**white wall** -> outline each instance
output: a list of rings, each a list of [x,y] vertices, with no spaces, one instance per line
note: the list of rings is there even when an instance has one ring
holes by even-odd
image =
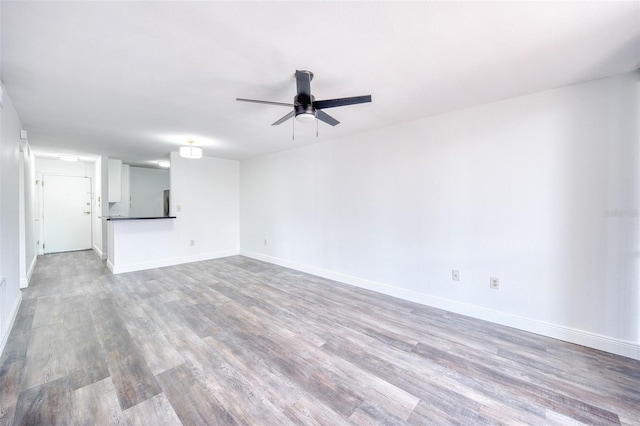
[[[20,146],[19,169],[19,216],[20,250],[19,254],[20,258],[20,288],[27,288],[37,261],[36,226],[35,206],[36,194],[36,186],[35,159],[27,140],[21,140]]]
[[[37,241],[38,254],[44,254],[42,243],[44,239],[42,223],[43,223],[43,195],[41,183],[44,175],[76,176],[81,177],[88,177],[92,179],[92,187],[94,187],[94,175],[96,167],[95,163],[79,161],[75,162],[71,162],[47,158],[35,158],[35,170],[36,178],[39,183],[37,187],[38,191],[36,212],[38,219],[36,230],[38,236]],[[92,239],[95,234],[93,228],[97,218],[101,214],[93,208],[96,204],[96,193],[92,194],[93,201],[92,206]]]
[[[109,167],[108,168],[109,160],[107,156],[101,156],[99,160],[100,164],[100,167],[96,166],[96,171],[99,171],[101,175],[100,180],[101,207],[100,205],[101,212],[100,216],[104,217],[108,216],[109,212],[108,193],[109,195],[109,181],[108,177]],[[107,232],[107,223],[105,219],[100,219],[102,248],[101,249],[101,256],[104,260],[107,256],[108,249]]]
[[[241,162],[241,245],[243,254],[431,305],[640,359],[639,230],[639,74],[634,73],[521,97],[389,127],[354,136],[248,160]],[[500,290],[489,289],[490,276],[500,277]],[[461,282],[451,281],[451,269],[461,270]]]
[[[102,176],[102,156],[95,161],[93,173],[94,179],[93,178],[92,211],[92,240],[94,252],[102,259],[106,259],[106,250],[103,246],[103,241],[107,238],[103,238],[103,219],[100,218],[103,216],[103,202],[104,198],[102,188],[103,179]],[[108,209],[108,202],[105,202],[105,209]]]
[[[21,301],[20,282],[20,227],[19,208],[20,200],[19,193],[20,171],[20,132],[22,126],[19,118],[6,91],[3,86],[3,106],[0,110],[0,353],[4,346]]]
[[[37,194],[35,164],[35,157],[29,146],[28,149],[29,156],[25,155],[25,160],[24,177],[25,183],[24,187],[25,213],[26,263],[27,269],[27,280],[29,281],[35,266],[35,262],[37,258],[36,231],[36,202]]]
[[[114,273],[153,268],[239,254],[239,162],[207,157],[197,160],[182,159],[177,153],[171,153],[171,213],[177,219],[110,221],[108,233],[114,244],[109,244],[109,258],[107,264]]]
[[[76,162],[63,161],[58,159],[44,158],[36,157],[36,175],[48,174],[66,176],[70,176],[89,177],[93,178],[95,165],[93,162],[75,161]]]
[[[163,193],[170,188],[169,174],[169,170],[163,169],[156,169],[137,167],[130,167],[130,187],[131,205],[130,216],[135,217],[141,217],[164,216],[164,202]]]

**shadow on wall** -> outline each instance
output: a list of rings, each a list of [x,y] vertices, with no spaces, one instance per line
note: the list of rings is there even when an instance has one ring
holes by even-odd
[[[567,140],[571,142],[571,148],[566,157],[566,166],[572,169],[572,180],[566,190],[568,198],[565,204],[567,211],[567,253],[572,253],[580,264],[566,280],[571,298],[587,298],[589,306],[602,306],[603,315],[591,317],[594,329],[617,330],[616,334],[636,343],[640,343],[640,123],[640,72],[633,72],[623,79],[613,79],[597,97],[599,102],[588,99],[574,109],[565,113],[568,126]],[[596,70],[610,63],[619,63],[621,58],[635,57],[640,48],[640,32],[614,53],[592,65]],[[567,319],[578,318],[593,315],[580,308],[581,303],[567,305]],[[596,128],[584,125],[595,116],[601,117],[601,125]],[[630,64],[631,70],[638,64]],[[601,29],[593,29],[596,34]]]
[[[557,261],[574,266],[566,269],[563,279],[567,286],[564,290],[568,301],[564,315],[568,323],[588,323],[588,329],[616,335],[631,342],[638,342],[640,338],[640,155],[639,147],[640,135],[638,120],[640,116],[640,73],[635,72],[621,79],[609,79],[590,88],[597,93],[584,93],[584,99],[574,103],[571,110],[563,111],[566,124],[566,143],[563,164],[567,168],[566,179],[558,182],[564,186],[565,197],[557,202],[563,213],[564,258]],[[598,126],[588,125],[597,116],[600,122]],[[598,310],[585,311],[584,306],[598,307]]]

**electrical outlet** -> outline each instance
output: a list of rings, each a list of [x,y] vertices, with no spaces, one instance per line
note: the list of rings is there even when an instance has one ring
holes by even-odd
[[[190,246],[194,246],[195,245],[195,241],[194,240],[190,240]]]
[[[460,274],[459,270],[452,270],[452,280],[456,281],[460,281]]]
[[[176,207],[176,211],[179,212],[181,212],[181,205],[177,205]]]
[[[264,245],[267,246],[267,239],[264,239]]]
[[[497,277],[490,277],[490,288],[493,289],[499,289],[499,278]]]

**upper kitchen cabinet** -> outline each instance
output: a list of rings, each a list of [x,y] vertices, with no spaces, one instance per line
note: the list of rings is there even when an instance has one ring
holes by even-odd
[[[108,159],[108,199],[109,203],[114,203],[122,201],[122,161],[115,159]]]

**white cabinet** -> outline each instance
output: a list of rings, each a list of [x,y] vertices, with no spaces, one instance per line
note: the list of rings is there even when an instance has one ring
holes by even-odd
[[[121,188],[121,202],[110,202],[109,207],[109,216],[121,216],[126,217],[130,216],[131,199],[130,194],[130,166],[123,163],[121,177],[122,175]]]
[[[110,159],[108,161],[108,199],[109,203],[121,202],[122,198],[122,160]]]

